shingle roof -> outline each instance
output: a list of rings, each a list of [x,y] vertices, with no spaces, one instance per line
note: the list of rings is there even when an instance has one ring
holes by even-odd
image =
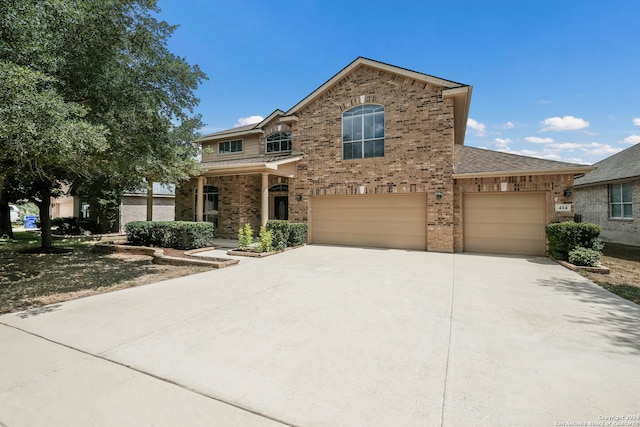
[[[255,157],[215,161],[211,162],[201,163],[201,167],[205,169],[209,169],[217,167],[226,166],[236,166],[256,164],[269,163],[287,159],[290,158],[297,157],[300,153],[292,153],[284,155],[259,156]]]
[[[230,129],[228,129],[213,133],[205,135],[200,138],[201,139],[218,136],[240,132],[251,130],[256,127],[259,123],[255,123],[253,124],[245,125],[237,127]]]
[[[575,180],[574,185],[579,186],[636,177],[640,177],[640,144],[637,144],[594,164],[598,168],[588,173],[583,177]]]
[[[588,168],[587,166],[572,163],[568,163],[531,157],[489,150],[473,147],[456,145],[454,155],[454,174],[490,173],[524,171],[559,170],[563,169]]]

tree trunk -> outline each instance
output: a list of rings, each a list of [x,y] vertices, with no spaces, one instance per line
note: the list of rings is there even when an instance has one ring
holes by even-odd
[[[146,220],[148,221],[152,221],[153,219],[153,181],[149,179],[147,179],[147,184],[146,207]]]
[[[2,193],[0,191],[0,236],[6,235],[13,239],[12,225],[11,222],[10,213],[10,209],[8,201],[6,198],[2,197]]]
[[[41,249],[50,249],[52,245],[51,216],[50,215],[51,193],[51,187],[50,183],[43,182],[41,193],[42,200],[38,203],[41,234]]]

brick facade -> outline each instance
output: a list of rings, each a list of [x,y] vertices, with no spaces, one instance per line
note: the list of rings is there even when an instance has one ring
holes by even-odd
[[[228,176],[206,177],[204,184],[218,187],[218,223],[216,237],[233,239],[237,238],[238,230],[247,223],[251,224],[257,235],[261,222],[261,177],[257,175],[234,175]],[[195,194],[197,187],[197,178],[180,185],[176,192],[176,220],[195,221]],[[281,183],[287,183],[286,179],[270,176],[269,181],[269,186]]]
[[[640,246],[640,179],[633,182],[632,192],[633,196],[633,219],[613,219],[609,217],[609,189],[608,184],[595,185],[586,187],[576,188],[575,193],[575,211],[582,216],[582,221],[592,223],[599,224],[603,229],[601,237],[604,241]]]
[[[456,179],[454,183],[455,192],[454,199],[454,222],[455,226],[454,241],[454,249],[458,252],[463,250],[463,198],[465,193],[503,193],[501,183],[507,183],[506,192],[522,193],[527,192],[541,192],[545,194],[546,206],[546,223],[573,220],[574,212],[555,212],[555,204],[573,203],[573,196],[564,196],[564,190],[573,186],[573,174],[558,174],[556,175],[527,175],[496,177],[487,177]]]
[[[442,98],[442,90],[434,86],[368,67],[362,65],[298,113],[298,120],[293,129],[293,151],[304,151],[304,157],[298,164],[296,177],[289,193],[303,196],[300,202],[290,196],[289,218],[293,221],[307,222],[308,218],[308,198],[315,195],[339,195],[358,194],[363,185],[367,194],[402,193],[428,193],[427,250],[453,252],[453,160],[454,128],[453,103]],[[342,112],[362,103],[382,104],[385,109],[385,157],[342,161]],[[440,200],[434,199],[437,191],[444,194]]]

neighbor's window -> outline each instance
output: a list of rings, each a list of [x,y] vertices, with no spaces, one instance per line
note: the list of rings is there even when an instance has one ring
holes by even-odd
[[[633,218],[632,191],[632,183],[624,183],[622,184],[611,184],[609,188],[610,218]]]
[[[278,132],[267,137],[266,142],[266,152],[269,153],[274,152],[291,151],[291,143],[292,141],[291,132]]]
[[[239,152],[243,152],[243,140],[230,140],[232,141],[219,142],[219,154],[226,154]]]
[[[342,121],[343,129],[342,133],[343,137],[343,160],[362,158],[379,157],[384,157],[384,107],[377,105],[363,105],[355,107],[344,112]]]

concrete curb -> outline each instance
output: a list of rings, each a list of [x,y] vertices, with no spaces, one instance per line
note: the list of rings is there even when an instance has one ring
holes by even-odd
[[[240,261],[226,258],[208,257],[188,258],[184,258],[169,256],[164,254],[164,250],[161,248],[138,246],[99,242],[94,245],[94,251],[105,253],[113,253],[117,252],[130,254],[152,256],[153,262],[159,264],[180,266],[182,265],[205,266],[218,269],[236,265]],[[185,251],[185,255],[191,255],[195,253],[200,252],[217,249],[218,248],[202,248],[189,251]]]

